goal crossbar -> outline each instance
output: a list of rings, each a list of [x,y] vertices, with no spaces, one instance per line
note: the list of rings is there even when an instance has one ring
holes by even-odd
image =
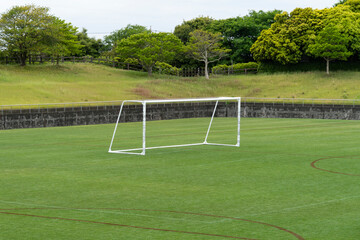
[[[108,152],[111,153],[117,153],[139,155],[145,155],[145,151],[151,149],[170,148],[177,147],[181,147],[203,145],[212,145],[221,146],[240,147],[240,123],[241,101],[241,97],[218,97],[216,98],[207,98],[185,99],[173,99],[151,100],[124,100],[121,105],[119,113],[113,134]],[[146,103],[162,103],[185,102],[207,102],[209,101],[216,101],[214,109],[211,118],[204,141],[205,142],[197,143],[186,144],[174,145],[159,146],[151,147],[146,147]],[[143,106],[143,126],[142,147],[140,148],[125,149],[119,150],[112,150],[112,147],[123,108],[125,103],[141,103]],[[215,114],[219,101],[225,101],[228,100],[237,101],[238,105],[237,106],[237,139],[236,144],[231,144],[211,143],[207,142],[207,141]],[[140,151],[142,152],[135,152]]]
[[[185,99],[168,99],[150,100],[124,100],[123,103],[125,102],[142,103],[162,103],[181,102],[196,102],[211,101],[234,100],[239,100],[240,102],[241,98],[239,97],[218,97],[214,98],[203,98]]]

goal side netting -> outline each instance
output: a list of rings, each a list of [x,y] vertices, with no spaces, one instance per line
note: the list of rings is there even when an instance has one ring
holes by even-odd
[[[240,147],[240,123],[241,101],[241,97],[219,97],[215,98],[180,99],[158,100],[126,100],[122,102],[108,152],[113,153],[144,155],[148,149],[170,148],[203,145],[208,145],[234,147]]]

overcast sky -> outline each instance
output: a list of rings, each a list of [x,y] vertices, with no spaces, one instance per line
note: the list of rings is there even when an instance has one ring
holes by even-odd
[[[290,12],[297,7],[309,7],[321,9],[331,7],[339,0],[233,0],[132,0],[45,0],[0,0],[0,12],[3,13],[15,5],[34,4],[40,6],[45,6],[50,8],[50,13],[72,24],[80,29],[86,28],[90,36],[100,37],[122,28],[129,24],[137,24],[145,26],[155,31],[168,32],[173,32],[175,26],[180,24],[185,20],[189,20],[201,16],[208,16],[217,19],[224,19],[248,14],[249,10],[262,10],[266,11],[276,9]]]

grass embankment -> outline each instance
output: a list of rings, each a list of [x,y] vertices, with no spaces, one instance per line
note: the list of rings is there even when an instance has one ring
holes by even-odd
[[[17,66],[0,66],[0,105],[9,104],[53,103],[62,102],[75,102],[96,101],[115,100],[120,99],[124,96],[127,98],[135,98],[138,96],[131,90],[136,88],[137,84],[145,82],[147,79],[144,73],[129,71],[124,71],[104,66],[92,64],[67,64],[59,66],[47,65],[42,65],[21,67]]]
[[[260,97],[277,98],[305,98],[360,99],[360,93],[359,88],[360,72],[336,72],[328,76],[322,72],[243,75],[231,76],[216,76],[207,81],[204,77],[196,78],[181,78],[173,76],[159,75],[148,77],[146,73],[120,70],[93,64],[74,64],[68,63],[60,66],[42,65],[22,67],[16,66],[0,66],[0,105],[13,104],[30,104],[64,102],[109,101],[113,100],[159,98],[211,97],[222,96]]]

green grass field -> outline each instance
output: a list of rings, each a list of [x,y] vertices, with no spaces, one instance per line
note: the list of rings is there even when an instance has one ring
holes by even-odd
[[[184,78],[173,76],[155,74],[151,78],[144,72],[127,71],[99,65],[78,63],[77,64],[67,63],[59,66],[46,64],[22,67],[0,65],[0,105],[21,104],[57,103],[72,102],[109,101],[119,100],[136,99],[188,98],[207,97],[230,96],[280,98],[360,99],[360,86],[359,82],[360,72],[342,71],[334,72],[329,76],[322,72],[263,74],[237,75],[233,76],[213,76],[208,81],[204,77],[194,78]]]
[[[241,121],[241,147],[199,146],[148,150],[145,156],[137,156],[107,153],[114,125],[106,125],[10,130],[0,131],[0,239],[197,239],[327,239],[360,239],[359,217],[360,213],[360,154],[359,149],[360,123],[356,121],[329,120],[269,119],[242,119]],[[197,141],[198,135],[205,136],[200,127],[207,123],[207,119],[173,120],[148,123],[148,133],[152,143],[168,145],[170,141]],[[228,127],[230,119],[218,119],[218,128],[214,130],[214,141],[229,140],[234,132]],[[138,143],[137,123],[127,123],[122,126],[128,137],[119,134],[117,142]],[[190,131],[170,133],[173,129],[179,129],[186,124]]]

